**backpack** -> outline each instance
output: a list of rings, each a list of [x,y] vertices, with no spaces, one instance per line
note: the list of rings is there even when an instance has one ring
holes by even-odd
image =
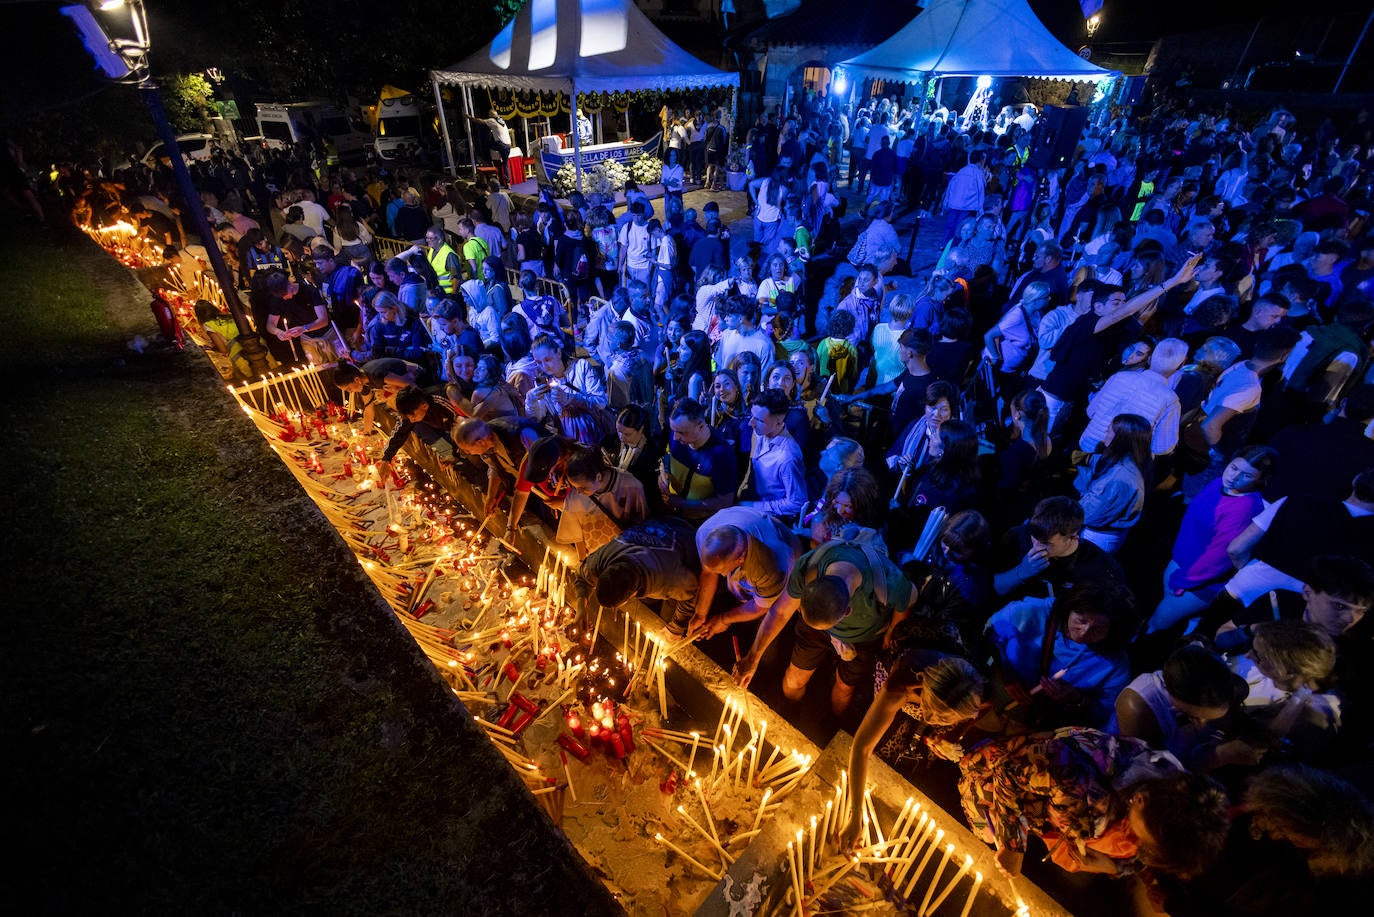
[[[593,230],[593,238],[598,246],[606,270],[615,270],[618,264],[619,252],[619,243],[616,231],[613,227],[599,227]]]
[[[590,277],[591,268],[586,247],[579,244],[574,254],[571,275],[574,280],[584,280]]]

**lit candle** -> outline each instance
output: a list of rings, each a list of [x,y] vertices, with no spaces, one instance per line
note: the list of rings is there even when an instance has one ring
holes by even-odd
[[[963,864],[955,876],[931,904],[928,913],[934,914],[963,878],[970,870],[973,864],[973,857],[966,854]]]
[[[730,711],[731,700],[727,698],[724,703],[720,719],[712,739],[712,745],[714,746],[719,743],[722,731]]]
[[[660,659],[656,666],[657,672],[658,692],[659,704],[661,717],[665,722],[668,717],[667,699],[666,690],[666,660]],[[695,753],[696,744],[694,740],[693,749]]]
[[[686,769],[690,774],[698,748],[700,737],[700,733],[695,730],[690,733],[692,740],[692,748]]]
[[[919,917],[924,917],[929,911],[929,906],[936,887],[954,851],[954,844],[948,844],[933,877],[928,886],[919,911]]]
[[[755,832],[759,830],[760,824],[772,793],[772,788],[767,788],[764,792],[750,832]]]
[[[975,872],[975,881],[967,897],[961,912],[960,917],[969,917],[974,900],[983,882],[983,876],[981,872]]]

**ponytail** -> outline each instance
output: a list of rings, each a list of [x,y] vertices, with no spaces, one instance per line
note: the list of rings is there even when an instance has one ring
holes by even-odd
[[[1030,444],[1034,447],[1037,460],[1045,460],[1051,453],[1051,442],[1049,432],[1049,423],[1050,417],[1045,397],[1037,389],[1028,389],[1021,392],[1013,398],[1012,407],[1025,415],[1025,434]]]

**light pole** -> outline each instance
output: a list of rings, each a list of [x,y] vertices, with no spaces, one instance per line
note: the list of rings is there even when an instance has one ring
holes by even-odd
[[[115,14],[124,9],[128,14],[128,27],[132,37],[111,38],[87,5],[64,6],[61,12],[72,21],[95,60],[96,66],[109,79],[133,85],[140,90],[168,154],[191,222],[204,247],[238,330],[237,340],[253,374],[260,376],[268,373],[267,352],[249,320],[237,291],[235,282],[208,221],[164,107],[157,84],[150,76],[148,56],[151,47],[143,0],[100,0],[96,8],[102,13]]]

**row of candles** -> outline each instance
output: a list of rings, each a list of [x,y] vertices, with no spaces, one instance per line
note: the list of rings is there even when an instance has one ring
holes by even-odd
[[[863,789],[860,847],[822,869],[827,846],[840,844],[853,787],[848,784],[847,772],[843,772],[822,813],[810,815],[808,825],[798,829],[787,843],[786,869],[791,884],[786,896],[794,914],[803,915],[852,870],[864,863],[880,866],[880,879],[898,905],[920,917],[932,916],[953,894],[956,888],[972,873],[972,877],[959,917],[968,917],[985,880],[982,873],[973,869],[974,858],[967,853],[951,872],[951,862],[956,859],[957,845],[946,841],[946,833],[926,807],[909,796],[890,829],[884,833],[869,789]],[[1018,917],[1024,917],[1029,908],[1018,900]]]
[[[506,555],[484,548],[482,530],[454,523],[452,502],[430,482],[423,485],[426,497],[400,490],[409,483],[395,470],[389,479],[380,478],[378,465],[387,437],[348,425],[346,412],[326,398],[320,367],[308,366],[230,389],[360,560],[360,564],[429,658],[446,675],[456,696],[465,703],[498,704],[505,690],[505,715],[495,719],[474,718],[494,745],[553,817],[561,813],[561,801],[554,802],[563,786],[572,791],[570,772],[564,785],[544,773],[539,761],[521,750],[521,734],[559,708],[557,703],[541,706],[518,690],[532,670],[569,695],[583,669],[546,636],[556,625],[553,603],[535,597],[529,588],[506,580],[499,567]],[[465,617],[458,628],[437,627],[421,621],[438,606],[428,593],[444,577],[454,577],[454,587],[463,593]],[[329,475],[320,452],[342,459],[338,474]],[[499,662],[486,647],[490,642],[506,652]],[[532,662],[523,671],[517,662],[528,648]],[[516,611],[492,618],[497,607]],[[443,605],[451,604],[452,591],[442,593]]]

